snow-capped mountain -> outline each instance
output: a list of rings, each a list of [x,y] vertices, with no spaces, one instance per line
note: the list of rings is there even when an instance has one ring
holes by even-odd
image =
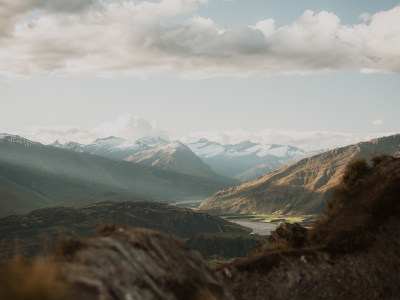
[[[145,137],[132,142],[118,137],[111,136],[106,138],[97,139],[93,143],[86,145],[71,142],[64,144],[62,148],[78,152],[86,152],[118,160],[126,160],[163,169],[200,176],[212,177],[217,174],[245,181],[251,180],[296,160],[306,154],[302,149],[287,145],[263,144],[246,141],[237,144],[223,145],[217,142],[201,139],[194,143],[184,144],[178,141],[170,142],[160,137]],[[56,142],[51,145],[60,148],[60,143]],[[250,172],[242,174],[253,168],[257,168]]]
[[[139,143],[146,145],[151,148],[155,148],[159,147],[166,146],[171,142],[167,140],[160,137],[143,137],[136,141]]]
[[[165,170],[211,179],[231,185],[241,183],[237,180],[225,177],[216,173],[197,156],[185,145],[179,141],[170,142],[160,137],[147,137],[134,141],[130,141],[117,137],[112,136],[96,140],[92,143],[87,145],[71,142],[61,145],[62,148],[77,152],[86,152],[117,160],[122,160],[129,161]],[[60,147],[59,143],[55,142],[49,146]]]
[[[92,143],[87,145],[74,142],[70,142],[63,144],[61,144],[57,141],[49,145],[55,147],[62,147],[62,148],[78,152],[88,152],[88,153],[100,155],[105,157],[119,160],[123,160],[132,155],[138,152],[168,145],[169,142],[159,137],[147,137],[134,141],[129,141],[125,139],[118,137],[111,136],[104,138],[100,138],[96,140]]]
[[[237,184],[235,180],[221,176],[217,178],[209,178],[152,168],[121,160],[111,159],[98,155],[87,153],[81,153],[86,146],[76,143],[69,143],[60,147],[56,143],[52,146],[30,141],[21,137],[7,134],[0,134],[0,217],[46,206],[86,204],[92,202],[125,199],[143,199],[176,202],[177,200],[200,199],[207,197],[218,191]],[[105,149],[117,149],[121,143],[112,144],[112,139],[97,141],[91,144],[92,150],[99,152]],[[172,145],[179,153],[181,148],[188,147],[174,143]],[[104,147],[94,148],[97,144]],[[71,151],[63,147],[71,147]],[[193,153],[191,154],[202,163]]]
[[[209,158],[219,156],[237,157],[244,156],[255,155],[259,157],[273,156],[281,158],[288,158],[301,156],[305,154],[304,150],[291,146],[286,145],[264,144],[260,144],[249,141],[245,141],[241,143],[237,144],[223,145],[217,142],[213,142],[206,139],[201,139],[194,143],[188,143],[187,146],[196,154],[201,157]]]
[[[261,144],[247,141],[237,144],[223,145],[217,142],[210,141],[206,139],[202,139],[193,143],[188,143],[187,146],[216,172],[223,175],[240,179],[252,180],[263,174],[262,172],[268,170],[268,172],[272,171],[286,164],[290,160],[302,157],[307,153],[303,150],[289,145]],[[241,174],[251,169],[266,164],[269,168],[260,168],[258,172],[253,172],[251,176],[242,177]]]
[[[106,138],[98,139],[91,144],[83,146],[84,152],[89,152],[95,154],[101,155],[106,157],[115,159],[122,160],[134,153],[145,150],[149,149],[150,147],[144,144],[139,141],[130,141],[117,137],[111,136]]]
[[[29,140],[17,135],[13,135],[5,133],[0,133],[0,141],[6,142],[12,144],[19,144],[24,146],[25,147],[29,147],[33,145],[39,145],[40,143]]]
[[[69,142],[61,146],[62,148],[78,152],[86,152],[103,156],[109,158],[120,160],[122,160],[131,155],[137,152],[145,150],[150,149],[150,147],[143,143],[139,141],[129,141],[118,137],[110,136],[110,137],[98,139],[92,143],[87,145],[81,144],[74,142]],[[60,147],[60,143],[56,142],[49,146]]]
[[[60,147],[62,148],[73,151],[78,152],[85,152],[84,147],[85,145],[80,144],[75,142],[69,142],[65,144]],[[54,144],[54,143],[50,145],[51,146],[55,145]]]
[[[146,166],[151,166],[165,170],[188,174],[207,178],[211,178],[219,180],[223,179],[228,180],[222,176],[217,174],[197,156],[185,145],[179,141],[173,141],[167,145],[138,152],[125,159],[126,161],[130,161],[142,164]]]

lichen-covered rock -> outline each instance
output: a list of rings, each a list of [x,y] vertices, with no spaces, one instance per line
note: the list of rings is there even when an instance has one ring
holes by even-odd
[[[83,240],[71,240],[63,242],[58,249],[58,259],[63,260],[61,271],[62,278],[70,287],[69,298],[91,300],[128,299],[231,299],[231,297],[223,287],[219,275],[213,272],[207,267],[199,254],[190,250],[182,241],[173,236],[146,229],[113,226],[105,228],[99,236]]]

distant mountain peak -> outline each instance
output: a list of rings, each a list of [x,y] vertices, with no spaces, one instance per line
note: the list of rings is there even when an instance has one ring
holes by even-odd
[[[169,147],[173,148],[177,150],[187,150],[191,151],[187,146],[178,140],[175,140],[173,141],[169,144],[164,147]]]
[[[255,145],[257,144],[249,140],[246,140],[241,142],[240,141],[239,145]]]
[[[146,145],[152,148],[160,147],[168,145],[171,142],[159,136],[155,136],[151,137],[151,136],[149,137],[143,137],[137,140],[136,142]]]
[[[26,146],[24,147],[28,147],[32,145],[40,145],[41,143],[30,140],[22,137],[18,135],[14,135],[5,133],[0,133],[0,140],[2,140],[8,142],[12,144],[20,144]]]
[[[57,140],[51,144],[48,145],[50,146],[58,148],[61,148],[63,145],[61,143],[60,144],[58,140]]]
[[[111,142],[109,141],[116,142],[122,142],[126,141],[125,139],[118,137],[113,136],[109,136],[104,138],[99,138],[94,141],[94,143]]]
[[[8,137],[11,138],[19,138],[24,139],[18,135],[14,135],[6,133],[0,133],[0,139],[4,139]]]
[[[196,142],[199,143],[206,143],[211,142],[207,139],[205,138],[201,138]]]
[[[70,141],[66,143],[65,142],[64,146],[70,145],[71,146],[83,146],[83,145],[76,142]]]

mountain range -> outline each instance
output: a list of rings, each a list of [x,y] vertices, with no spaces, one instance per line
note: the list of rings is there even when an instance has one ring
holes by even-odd
[[[128,141],[122,138],[110,136],[110,137],[95,140],[93,143],[86,145],[73,142],[69,142],[63,145],[57,142],[50,145],[52,146],[70,150],[77,152],[84,152],[97,155],[116,160],[122,160],[137,163],[146,166],[179,173],[227,182],[232,185],[241,183],[237,180],[227,178],[216,173],[185,145],[179,141],[168,141],[159,137],[148,137],[133,141]]]
[[[169,144],[169,142],[159,137],[151,138],[150,137],[141,139],[134,141],[130,141],[117,137],[111,136],[104,138],[98,139],[91,143],[86,145],[73,142],[69,142],[65,144],[61,144],[57,141],[50,145],[57,147],[59,147],[80,152],[86,152],[103,156],[112,159],[123,160],[133,154],[142,151],[150,149],[157,147],[165,146]]]
[[[348,163],[357,158],[370,158],[375,155],[387,154],[392,155],[398,155],[400,148],[400,135],[398,134],[335,149],[298,161],[274,171],[251,182],[218,192],[211,197],[202,202],[199,208],[208,211],[228,213],[284,214],[319,214],[323,212],[326,200],[330,198],[332,188],[339,183]]]
[[[204,177],[145,166],[132,162],[107,158],[103,156],[90,154],[83,150],[79,151],[72,151],[60,147],[48,146],[13,135],[0,134],[0,193],[1,197],[0,206],[2,216],[29,211],[33,209],[47,206],[84,204],[106,200],[133,200],[137,199],[167,201],[173,202],[179,199],[186,199],[190,198],[203,199],[219,190],[235,184],[235,180],[216,175],[212,179]]]
[[[254,143],[250,141],[245,141],[238,144],[233,144],[223,145],[217,142],[210,141],[206,139],[201,139],[194,143],[188,143],[187,146],[207,164],[211,166],[213,170],[220,174],[241,180],[243,182],[247,182],[272,171],[306,155],[304,150],[291,146],[286,145],[264,144]]]
[[[70,142],[63,145],[57,142],[51,145],[79,152],[86,152],[103,156],[112,159],[132,161],[145,165],[178,172],[212,178],[217,178],[215,173],[228,177],[237,179],[236,183],[250,181],[272,171],[310,154],[301,149],[292,146],[254,143],[250,141],[245,141],[241,143],[224,145],[205,139],[201,139],[197,142],[184,144],[179,141],[168,141],[159,137],[148,137],[133,141],[111,136],[103,139],[98,139],[92,143],[87,145]]]
[[[2,198],[0,205],[2,216],[29,211],[36,208],[59,205],[79,205],[107,200],[154,200],[172,202],[179,200],[200,200],[215,194],[202,203],[199,208],[208,211],[227,213],[300,214],[321,214],[332,188],[338,184],[347,164],[352,160],[359,157],[369,158],[376,154],[385,154],[398,155],[400,151],[400,135],[394,135],[335,149],[307,157],[318,152],[309,153],[291,146],[255,144],[249,141],[234,145],[223,145],[203,139],[195,143],[184,144],[178,141],[171,142],[160,138],[145,138],[131,142],[117,137],[99,139],[87,145],[70,142],[63,145],[57,142],[48,146],[14,135],[0,134],[0,194]],[[240,185],[238,179],[229,178],[214,171],[219,168],[225,175],[248,179],[266,173],[253,181]],[[282,168],[280,164],[289,164]]]

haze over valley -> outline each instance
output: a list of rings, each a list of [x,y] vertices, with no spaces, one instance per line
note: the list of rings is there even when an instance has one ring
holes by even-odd
[[[74,299],[103,300],[296,299],[397,299],[400,292],[400,210],[400,3],[396,0],[275,1],[255,0],[0,0],[0,299],[65,300]]]

